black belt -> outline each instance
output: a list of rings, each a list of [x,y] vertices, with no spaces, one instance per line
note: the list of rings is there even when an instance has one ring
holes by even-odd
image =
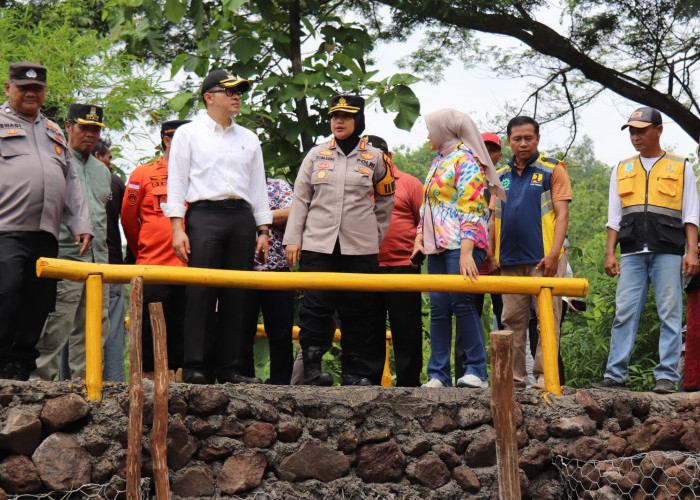
[[[245,209],[250,210],[250,204],[246,201],[242,199],[228,199],[224,200],[219,200],[215,201],[209,200],[202,200],[190,203],[189,204],[189,208],[214,209]]]

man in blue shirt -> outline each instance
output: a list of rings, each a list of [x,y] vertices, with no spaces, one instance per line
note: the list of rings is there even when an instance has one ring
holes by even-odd
[[[532,117],[518,116],[508,122],[507,131],[508,141],[514,155],[501,175],[501,181],[508,197],[508,202],[496,201],[494,229],[491,233],[492,243],[503,276],[520,276],[543,277],[562,276],[566,268],[566,257],[563,246],[568,226],[571,185],[564,162],[542,156],[538,150],[539,138],[539,125]],[[505,329],[513,331],[514,379],[515,387],[525,387],[527,375],[525,364],[525,351],[531,302],[536,305],[535,296],[507,294],[503,296],[502,321]],[[539,388],[544,386],[541,344],[538,344],[533,370]],[[558,319],[561,315],[561,299],[556,296],[553,300],[554,317]],[[559,339],[559,323],[555,321],[557,343]]]

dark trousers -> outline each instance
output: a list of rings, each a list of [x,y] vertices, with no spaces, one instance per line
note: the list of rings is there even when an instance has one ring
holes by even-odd
[[[243,337],[243,314],[249,292],[242,289],[186,286],[187,308],[185,318],[184,349],[183,367],[217,375],[234,369],[235,355]],[[237,270],[252,270],[256,240],[256,223],[249,207],[226,208],[209,205],[202,206],[194,203],[188,207],[185,224],[190,243],[189,267]]]
[[[258,313],[262,312],[266,335],[269,343],[270,359],[270,376],[269,383],[280,385],[289,385],[294,362],[292,340],[292,334],[294,318],[294,290],[251,290],[250,295],[250,305],[246,312],[246,322],[245,331],[250,339],[254,338],[257,327]],[[254,376],[254,369],[251,343],[249,354],[247,357],[248,363],[240,367],[235,366],[239,372],[247,376]],[[268,272],[290,272],[286,268],[281,270]],[[240,361],[245,362],[246,358]]]
[[[13,232],[0,232],[0,370],[10,363],[20,363],[31,369],[35,368],[35,360],[38,356],[38,352],[35,348],[48,314],[53,311],[55,306],[57,281],[53,279],[41,278],[36,277],[36,260],[40,257],[56,257],[58,252],[58,242],[51,233],[44,232],[11,231]]]
[[[463,367],[466,357],[462,343],[459,327],[457,327],[455,339],[454,354],[455,378],[458,379],[462,377],[465,373]],[[491,294],[491,298],[494,316],[495,316],[499,330],[503,329],[501,318],[503,306],[502,298],[500,294]],[[476,306],[480,319],[482,316],[484,301],[484,294],[476,294]]]
[[[149,372],[154,370],[154,351],[149,309],[148,304],[158,302],[162,303],[166,327],[168,366],[171,371],[183,367],[183,355],[184,329],[186,305],[186,287],[181,285],[144,285],[143,292],[142,350],[143,371]]]
[[[376,306],[376,326],[384,334],[386,327],[386,318],[388,313],[394,352],[397,386],[407,387],[420,385],[420,374],[422,367],[422,321],[421,308],[422,304],[420,292],[384,292],[378,294]],[[420,268],[410,266],[379,266],[379,274],[420,274]]]
[[[312,347],[330,348],[335,328],[334,311],[338,312],[342,333],[341,342],[342,354],[341,361],[344,373],[368,378],[375,384],[380,384],[385,354],[385,332],[380,332],[373,326],[374,306],[377,300],[377,293],[319,290],[305,290],[299,309],[300,342],[303,350]],[[317,271],[355,273],[376,273],[378,266],[377,255],[342,255],[338,243],[332,255],[309,251],[302,251],[300,270],[306,272]]]

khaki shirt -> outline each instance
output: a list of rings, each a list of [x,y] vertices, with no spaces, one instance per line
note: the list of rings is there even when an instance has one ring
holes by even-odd
[[[0,231],[46,231],[59,238],[59,226],[62,219],[73,234],[93,233],[86,203],[63,133],[57,124],[40,113],[33,123],[19,116],[6,101],[0,109]]]
[[[74,238],[66,225],[61,223],[58,258],[99,263],[108,263],[107,232],[107,222],[106,205],[111,195],[111,173],[107,167],[93,156],[89,154],[87,162],[83,163],[82,155],[71,148],[72,158],[87,204],[94,234],[90,247],[83,256],[79,256],[80,245],[75,245]]]
[[[347,157],[332,139],[331,141],[312,148],[303,161],[294,185],[294,197],[283,241],[284,245],[300,245],[303,250],[332,254],[337,240],[339,241],[341,253],[345,255],[363,255],[376,254],[389,226],[394,203],[393,194],[383,196],[375,193],[375,186],[383,179],[387,172],[381,151],[361,141]]]

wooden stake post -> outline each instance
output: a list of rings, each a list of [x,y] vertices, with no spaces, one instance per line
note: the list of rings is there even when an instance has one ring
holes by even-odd
[[[144,400],[144,394],[142,382],[142,347],[141,343],[142,335],[143,283],[143,277],[135,277],[131,279],[129,337],[129,359],[130,363],[129,376],[129,423],[127,461],[127,500],[137,500],[141,499],[140,490],[141,468],[142,419]]]
[[[149,308],[153,335],[154,349],[155,384],[154,388],[153,423],[151,442],[151,446],[153,462],[153,470],[156,489],[156,498],[163,500],[169,500],[169,476],[167,462],[167,451],[166,444],[168,421],[168,369],[166,331],[165,320],[161,303],[150,303]]]
[[[496,435],[496,445],[499,485],[499,499],[504,500],[521,499],[519,475],[514,393],[512,347],[512,331],[497,331],[490,334],[491,341],[492,385],[491,407]]]

